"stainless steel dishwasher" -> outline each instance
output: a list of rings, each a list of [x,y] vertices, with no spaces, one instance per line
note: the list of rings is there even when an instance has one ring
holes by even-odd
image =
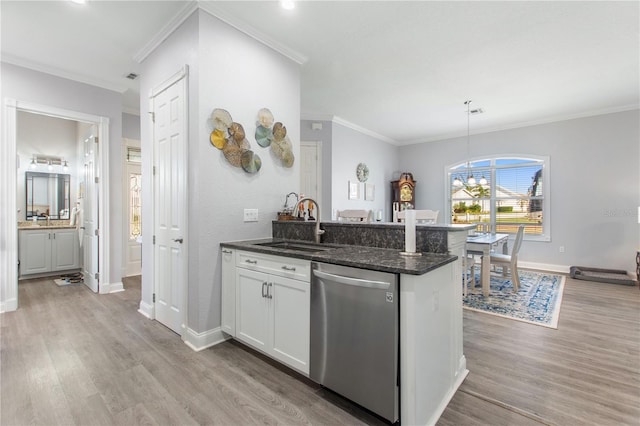
[[[399,339],[399,305],[398,276],[394,274],[328,264],[312,262],[311,297],[311,313],[310,378],[315,381],[377,414],[393,423],[399,419]]]

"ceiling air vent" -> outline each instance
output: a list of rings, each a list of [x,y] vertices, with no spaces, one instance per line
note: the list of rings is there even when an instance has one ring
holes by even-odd
[[[138,76],[138,74],[134,73],[128,73],[130,74],[126,75],[126,78],[131,80],[135,80]]]

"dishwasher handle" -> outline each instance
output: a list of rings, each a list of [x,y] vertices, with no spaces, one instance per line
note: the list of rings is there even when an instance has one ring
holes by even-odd
[[[392,283],[381,281],[375,281],[355,278],[332,274],[316,270],[313,270],[313,274],[318,277],[333,281],[334,282],[346,285],[375,289],[388,290]]]

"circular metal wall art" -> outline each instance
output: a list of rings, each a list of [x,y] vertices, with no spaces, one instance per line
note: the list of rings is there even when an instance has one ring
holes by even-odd
[[[212,120],[217,130],[226,131],[230,127],[233,121],[229,112],[223,109],[215,108],[212,113]]]
[[[255,136],[256,142],[262,147],[268,147],[271,143],[273,135],[270,128],[265,127],[259,124],[256,129]]]
[[[235,167],[241,167],[241,158],[243,151],[236,143],[229,141],[222,150],[225,157],[230,164]]]
[[[241,158],[241,165],[244,171],[248,173],[255,173],[259,171],[262,163],[260,157],[251,150],[247,150],[242,153]]]
[[[215,130],[211,132],[210,139],[212,145],[221,150],[223,149],[226,144],[227,141],[226,136],[227,130],[222,131],[224,130],[215,129]]]

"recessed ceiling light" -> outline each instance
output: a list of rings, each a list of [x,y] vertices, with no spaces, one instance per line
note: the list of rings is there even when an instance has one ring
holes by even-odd
[[[78,4],[85,4],[86,2],[86,0],[69,0],[73,3]]]
[[[293,0],[282,0],[280,3],[282,8],[283,8],[287,10],[291,10],[295,8],[295,4]]]

